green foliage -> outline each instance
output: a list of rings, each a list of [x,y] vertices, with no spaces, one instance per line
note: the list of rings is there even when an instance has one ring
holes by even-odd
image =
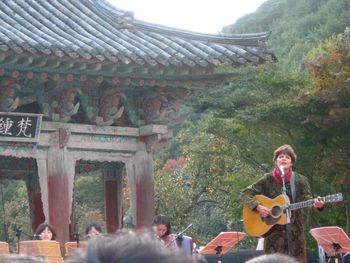
[[[320,174],[329,185],[346,195],[345,205],[347,216],[348,217],[350,213],[350,204],[349,200],[350,188],[350,167],[349,169],[350,154],[349,150],[350,140],[348,133],[350,126],[350,90],[349,86],[350,72],[350,29],[348,28],[345,33],[334,36],[309,54],[310,61],[308,65],[310,76],[313,81],[312,89],[306,94],[301,99],[306,109],[305,116],[305,124],[318,131],[318,133],[309,136],[323,146],[323,152],[320,164],[321,174]],[[342,222],[347,225],[347,232],[350,233],[349,222]]]
[[[76,208],[76,217],[78,221],[79,219],[79,223],[77,227],[78,233],[85,234],[85,230],[87,225],[93,222],[97,223],[102,226],[105,226],[105,220],[100,208],[92,208],[85,203],[81,204],[78,204]]]
[[[80,176],[76,178],[75,185],[76,203],[81,204],[88,204],[89,207],[93,209],[100,209],[102,214],[104,214],[104,180],[102,175],[96,174],[90,175]]]
[[[1,204],[1,216],[0,220],[1,224],[0,240],[4,240],[10,244],[10,250],[15,252],[17,239],[16,234],[16,228],[21,228],[24,233],[31,234],[32,232],[29,213],[29,208],[26,185],[23,181],[16,181],[4,180],[0,182],[3,195],[2,196],[3,198]],[[28,239],[28,236],[22,235],[21,239],[24,240]]]
[[[291,69],[298,69],[303,63],[303,57],[311,47],[315,47],[333,34],[343,32],[350,23],[350,4],[348,0],[268,0],[260,6],[260,7],[255,13],[247,15],[237,20],[236,24],[228,26],[223,29],[223,33],[247,33],[267,31],[273,31],[269,41],[269,46],[275,53],[281,62],[281,66],[287,71]]]
[[[89,175],[81,176],[77,177],[75,181],[75,187],[76,217],[77,227],[80,233],[85,233],[85,227],[90,223],[94,222],[98,223],[102,226],[106,225],[105,224],[104,217],[104,183],[103,176],[96,174]]]
[[[191,235],[196,240],[198,245],[205,245],[214,237],[218,235],[218,233],[227,231],[227,220],[224,215],[222,210],[217,203],[205,202],[199,205],[194,209],[192,213],[193,215],[192,222],[194,226]]]
[[[168,165],[165,165],[162,169],[158,169],[155,175],[156,193],[156,214],[166,214],[172,218],[172,225],[173,231],[179,231],[190,223],[194,223],[194,227],[186,233],[191,235],[202,245],[206,244],[209,240],[213,232],[222,231],[224,222],[222,210],[219,205],[218,198],[222,195],[222,191],[217,191],[213,188],[213,184],[208,182],[208,180],[203,179],[195,174],[188,172],[188,162],[186,161],[171,170],[167,169]],[[202,215],[205,211],[207,216],[204,218]],[[216,223],[213,224],[212,219]],[[184,159],[183,157],[178,159]]]

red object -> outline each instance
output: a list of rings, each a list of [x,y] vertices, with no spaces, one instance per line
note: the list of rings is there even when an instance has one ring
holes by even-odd
[[[37,194],[34,194],[32,198],[33,198],[34,214],[33,226],[33,230],[35,230],[41,223],[45,221],[45,216],[43,211],[43,207],[42,198],[40,193],[35,193]]]
[[[120,195],[118,195],[118,190],[121,191],[119,186],[119,190],[118,188],[118,182],[114,180],[108,180],[106,181],[105,182],[105,212],[107,229],[107,233],[115,233],[120,227],[118,217],[120,216],[118,212],[119,212]]]
[[[239,241],[245,237],[246,233],[240,232],[222,232],[212,240],[203,248],[198,252],[201,254],[224,254],[226,253],[236,245]]]
[[[279,168],[276,166],[273,171],[273,173],[272,173],[274,178],[277,184],[282,185],[282,174]],[[285,172],[285,183],[289,183],[292,175],[292,171],[290,168],[289,170]]]
[[[49,222],[55,230],[57,236],[56,240],[63,244],[69,241],[69,227],[68,229],[70,219],[69,214],[68,186],[68,177],[64,175],[48,175],[48,195],[49,217],[48,223]]]
[[[314,228],[310,230],[311,235],[315,238],[317,242],[323,249],[327,254],[340,253],[350,252],[350,239],[347,235],[342,228],[333,226],[330,227],[326,227]]]

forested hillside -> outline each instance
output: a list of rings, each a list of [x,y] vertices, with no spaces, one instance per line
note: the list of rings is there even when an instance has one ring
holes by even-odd
[[[260,6],[255,13],[250,14],[238,19],[234,25],[228,26],[223,29],[223,33],[251,33],[265,31],[271,31],[272,33],[268,45],[275,53],[285,69],[292,67],[294,69],[300,67],[303,56],[312,48],[320,44],[320,43],[334,34],[338,34],[343,32],[346,26],[350,25],[350,0],[268,0]]]

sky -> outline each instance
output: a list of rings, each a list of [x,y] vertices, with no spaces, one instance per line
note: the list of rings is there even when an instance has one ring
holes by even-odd
[[[134,12],[134,18],[148,22],[197,32],[215,34],[220,32],[224,26],[232,24],[239,18],[247,14],[255,12],[258,7],[266,0],[187,0],[107,0],[118,8],[128,11]]]

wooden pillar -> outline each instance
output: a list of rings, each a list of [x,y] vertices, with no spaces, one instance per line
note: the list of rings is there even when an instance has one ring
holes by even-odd
[[[105,205],[105,213],[107,233],[113,233],[117,230],[122,227],[122,200],[123,196],[122,195],[122,169],[118,168],[106,168],[104,169]]]
[[[72,197],[71,194],[73,190],[73,185],[74,169],[75,162],[69,160],[68,152],[64,144],[62,144],[62,140],[67,142],[69,138],[63,138],[65,133],[69,137],[67,131],[62,131],[61,130],[52,133],[50,137],[51,146],[48,152],[48,161],[47,165],[48,171],[48,198],[49,218],[49,222],[53,227],[57,235],[57,241],[61,242],[61,247],[64,243],[69,241],[69,230],[71,202]]]
[[[150,227],[153,223],[155,210],[154,195],[153,167],[153,163],[152,154],[142,150],[137,152],[136,151],[134,164],[135,176],[134,180],[136,200],[135,207],[135,220],[136,228]]]
[[[69,214],[68,189],[68,177],[63,174],[55,174],[49,170],[48,183],[48,191],[49,213],[49,221],[52,226],[56,232],[57,236],[57,240],[63,244],[69,241]]]

